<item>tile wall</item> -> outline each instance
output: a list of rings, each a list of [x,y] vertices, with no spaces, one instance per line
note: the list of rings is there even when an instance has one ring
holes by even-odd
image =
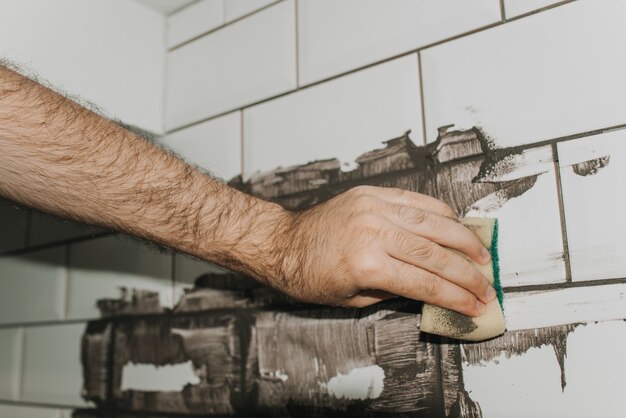
[[[346,171],[355,167],[355,157],[407,132],[417,146],[435,141],[440,127],[453,124],[460,129],[479,127],[494,149],[509,150],[518,168],[503,175],[507,180],[536,175],[533,188],[498,207],[485,200],[471,208],[469,214],[499,217],[501,224],[502,277],[510,307],[504,311],[511,331],[584,322],[569,335],[565,373],[568,383],[563,388],[560,367],[549,345],[529,350],[524,355],[497,358],[484,364],[463,363],[465,386],[482,407],[484,417],[527,416],[568,410],[568,416],[618,416],[626,405],[618,392],[625,362],[621,359],[626,339],[624,288],[626,273],[623,214],[626,205],[620,185],[626,169],[625,55],[621,54],[626,4],[615,1],[486,0],[402,1],[397,2],[308,0],[199,0],[168,17],[164,121],[167,133],[159,141],[199,167],[227,180],[241,174],[245,180],[263,171],[337,157]],[[100,317],[97,300],[118,298],[123,287],[155,291],[163,307],[172,307],[197,276],[215,267],[183,256],[156,252],[134,241],[35,215],[2,201],[0,213],[0,416],[61,417],[71,408],[82,407],[79,347],[86,321]],[[590,379],[597,383],[589,404],[581,401]]]

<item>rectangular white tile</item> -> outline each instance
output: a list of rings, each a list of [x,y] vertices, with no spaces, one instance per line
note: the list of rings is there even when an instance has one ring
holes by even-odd
[[[31,224],[29,235],[29,245],[33,246],[50,243],[63,241],[76,238],[88,236],[103,231],[98,228],[65,220],[52,216],[40,213],[32,213]]]
[[[224,0],[202,0],[189,5],[167,17],[167,47],[171,48],[217,27],[224,23]]]
[[[65,247],[62,246],[20,255],[5,257],[0,257],[0,323],[10,323],[61,319],[64,311],[66,270],[65,265]]]
[[[626,210],[626,198],[623,193],[624,181],[626,177],[626,131],[621,130],[597,135],[558,144],[564,205],[572,275],[573,280],[588,280],[626,277],[626,243],[623,239],[626,235],[626,225],[623,221],[623,215]]]
[[[626,399],[623,395],[623,378],[626,373],[626,364],[623,360],[623,354],[626,349],[626,321],[616,321],[579,326],[566,337],[565,347],[559,348],[567,352],[561,368],[555,355],[556,346],[546,345],[530,349],[519,355],[504,354],[490,361],[477,364],[463,363],[463,380],[465,388],[472,400],[480,405],[483,417],[614,417],[622,417],[626,408]],[[565,385],[562,387],[562,371]]]
[[[0,404],[0,416],[8,418],[61,418],[61,411],[55,408],[45,407],[37,407],[22,405],[4,405]],[[71,418],[71,415],[67,416]]]
[[[407,130],[412,130],[411,136],[414,142],[420,144],[422,132],[417,57],[413,54],[318,85],[288,95],[244,110],[244,176],[248,177],[256,172],[305,163],[318,159],[338,158],[345,167],[352,167],[356,157],[363,153],[383,146],[382,141],[400,136]]]
[[[296,87],[296,76],[294,0],[287,0],[254,15],[230,25],[167,54],[166,101],[166,128],[171,129],[269,97],[282,93]]]
[[[90,318],[96,318],[100,316],[97,306],[98,299],[117,299],[121,297],[121,288],[145,290],[158,292],[162,307],[172,307],[171,254],[160,254],[153,250],[130,240],[113,236],[78,243],[70,246],[69,280],[68,287],[68,317],[81,319]]]
[[[507,19],[531,12],[560,2],[560,0],[504,0],[504,4],[505,14]]]
[[[22,329],[18,328],[0,329],[0,399],[17,400],[19,396],[21,367],[22,345],[23,338]]]
[[[298,4],[298,13],[300,80],[304,84],[322,79],[390,57],[499,21],[501,17],[499,0],[466,1],[462,0],[432,0],[424,1],[402,0],[391,2],[382,2],[375,0],[300,0]]]
[[[626,55],[615,53],[622,47],[621,40],[626,33],[623,22],[626,17],[626,3],[612,1],[603,2],[583,0],[574,2],[424,50],[421,54],[427,137],[430,142],[436,138],[438,127],[453,124],[463,128],[480,125],[496,146],[505,147],[530,143],[625,123],[626,96],[622,92],[626,87]]]
[[[16,208],[12,203],[4,200],[0,200],[0,232],[0,252],[8,251],[22,248],[25,246],[26,238],[27,211]]]
[[[237,111],[169,134],[158,141],[176,152],[186,160],[222,179],[229,180],[241,173],[241,112]]]
[[[225,0],[226,20],[229,21],[239,18],[255,11],[272,3],[276,3],[276,0]]]
[[[54,325],[35,327],[28,327],[24,329],[24,361],[22,381],[22,400],[32,402],[81,406],[87,404],[80,396],[82,386],[81,345],[81,340],[85,327],[84,323],[72,324]]]
[[[530,179],[537,174],[536,180],[527,191],[518,196],[507,198],[504,204],[499,204],[503,191],[497,191],[476,202],[466,216],[483,216],[497,218],[499,222],[498,247],[501,281],[503,286],[514,286],[561,282],[565,282],[565,268],[563,258],[563,244],[555,173],[552,154],[550,145],[528,151],[517,156],[506,159],[506,164],[518,165],[517,169],[498,177],[492,176],[485,181],[509,181],[524,177]]]

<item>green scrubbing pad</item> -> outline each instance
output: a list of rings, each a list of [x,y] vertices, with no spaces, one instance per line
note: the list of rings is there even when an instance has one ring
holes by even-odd
[[[498,237],[498,224],[496,219],[484,218],[465,218],[461,222],[478,236],[485,246],[489,248],[492,258],[492,262],[486,265],[473,264],[493,285],[497,294],[497,298],[487,304],[485,313],[477,317],[467,316],[452,310],[428,304],[423,304],[420,326],[421,331],[469,341],[479,341],[495,337],[505,332],[505,325],[503,313],[503,295],[499,276]]]

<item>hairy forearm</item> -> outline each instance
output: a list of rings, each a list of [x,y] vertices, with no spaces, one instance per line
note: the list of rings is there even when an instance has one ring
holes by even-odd
[[[7,68],[0,66],[0,195],[29,207],[71,219],[139,236],[258,277],[269,277],[279,274],[275,269],[280,256],[272,239],[277,229],[287,228],[289,214],[278,206],[241,193],[212,178],[137,135]]]

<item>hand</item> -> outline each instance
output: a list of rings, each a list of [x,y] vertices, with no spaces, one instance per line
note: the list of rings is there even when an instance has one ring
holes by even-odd
[[[450,248],[463,253],[476,262],[484,264],[490,261],[490,253],[472,232],[457,221],[455,214],[449,206],[431,197],[399,189],[360,186],[352,189],[324,203],[293,215],[287,235],[276,238],[283,244],[282,280],[273,284],[297,299],[311,302],[358,307],[364,307],[392,297],[401,296],[449,308],[470,316],[476,316],[484,312],[485,304],[495,298],[495,292],[485,277],[468,261]]]

